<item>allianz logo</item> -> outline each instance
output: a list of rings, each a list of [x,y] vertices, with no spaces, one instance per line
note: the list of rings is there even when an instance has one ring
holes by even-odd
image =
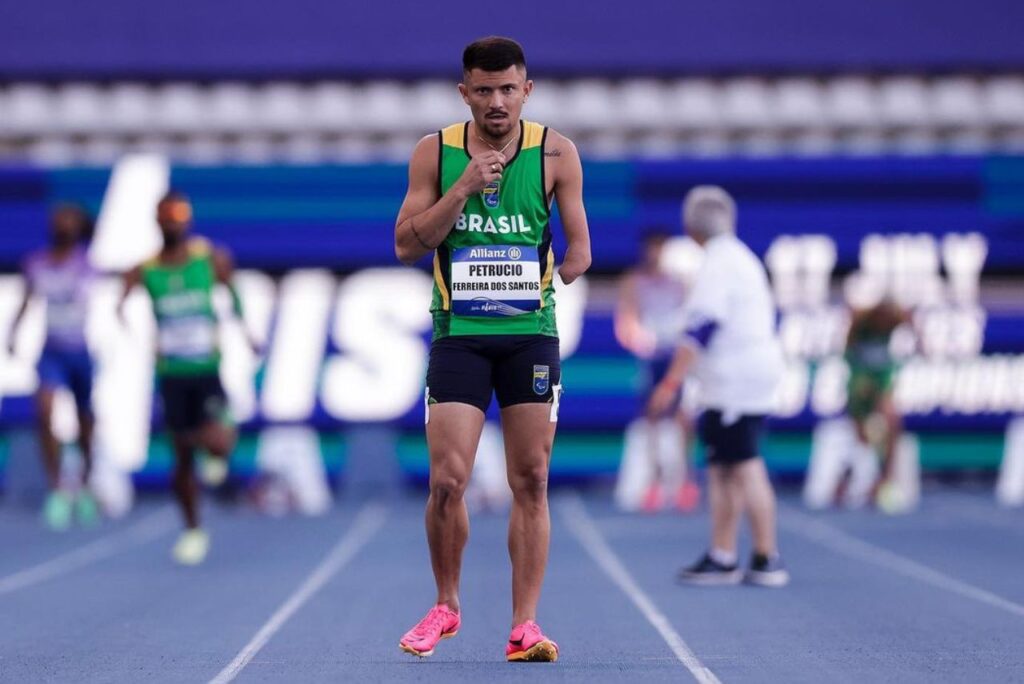
[[[519,214],[508,216],[500,216],[496,219],[490,216],[486,217],[476,214],[468,214],[462,213],[455,224],[455,230],[462,231],[501,234],[524,233],[532,232],[532,227],[528,225],[523,215]]]

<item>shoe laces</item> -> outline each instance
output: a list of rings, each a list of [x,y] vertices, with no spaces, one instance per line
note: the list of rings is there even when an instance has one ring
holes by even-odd
[[[444,623],[447,617],[447,612],[442,606],[434,606],[428,613],[416,626],[412,631],[416,636],[426,636],[435,631],[443,631]]]

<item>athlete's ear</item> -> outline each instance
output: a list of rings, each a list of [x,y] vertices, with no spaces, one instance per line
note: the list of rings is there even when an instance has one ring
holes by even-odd
[[[468,93],[468,89],[464,83],[458,83],[458,89],[460,94],[467,105],[469,104]]]
[[[524,87],[524,102],[527,100],[531,93],[534,85],[534,82],[531,80],[526,80]]]

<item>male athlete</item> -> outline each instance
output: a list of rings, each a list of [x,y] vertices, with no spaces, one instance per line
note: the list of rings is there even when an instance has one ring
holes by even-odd
[[[427,378],[427,437],[430,460],[430,490],[426,511],[426,528],[437,592],[436,606],[399,641],[404,652],[429,657],[440,639],[455,636],[460,626],[459,577],[469,524],[464,495],[491,395],[495,392],[500,407],[509,482],[513,495],[508,541],[512,567],[513,621],[505,655],[508,661],[556,661],[559,647],[544,635],[535,620],[548,553],[550,526],[547,498],[548,471],[561,390],[559,346],[555,321],[550,216],[551,201],[557,201],[568,245],[558,276],[568,285],[591,265],[589,233],[582,198],[582,166],[573,142],[542,125],[519,119],[532,87],[521,46],[508,38],[490,37],[471,43],[463,52],[463,81],[458,88],[473,117],[469,122],[452,125],[419,141],[410,160],[409,187],[396,223],[396,254],[403,263],[412,264],[433,251],[433,335]]]
[[[896,363],[890,351],[890,342],[895,329],[910,319],[893,301],[884,300],[870,309],[853,312],[844,355],[849,367],[847,411],[854,424],[860,448],[875,452],[874,444],[881,442],[882,467],[880,477],[873,489],[878,506],[888,512],[900,509],[898,489],[893,486],[892,479],[895,471],[896,451],[902,431],[902,421],[893,399],[893,379],[896,369]]]
[[[650,413],[647,404],[651,394],[671,365],[678,332],[677,321],[685,299],[686,289],[681,281],[666,270],[662,262],[669,235],[667,231],[653,229],[643,235],[641,261],[623,275],[614,320],[614,329],[617,342],[640,360],[643,370],[644,415],[641,425],[646,454],[651,466],[652,477],[642,500],[641,509],[646,512],[656,512],[662,508],[666,494],[673,497],[675,506],[684,511],[692,511],[698,503],[699,493],[689,462],[692,427],[692,419],[682,407],[682,387],[675,401],[664,413]],[[663,467],[662,452],[677,452],[683,461],[677,464],[682,469],[683,479],[678,482],[669,482]],[[681,439],[677,450],[664,442],[663,422],[673,419],[678,422]],[[665,491],[668,484],[676,486],[678,491]]]
[[[779,556],[776,543],[776,500],[760,451],[760,435],[764,417],[773,409],[775,389],[782,372],[782,356],[775,330],[775,309],[764,266],[736,236],[736,211],[734,201],[721,187],[700,185],[689,192],[683,203],[683,220],[687,233],[704,248],[705,256],[686,304],[686,332],[673,363],[651,398],[651,411],[660,411],[671,405],[686,373],[695,367],[700,382],[702,413],[699,433],[707,449],[709,498],[712,520],[712,546],[697,563],[680,571],[680,582],[705,585],[728,585],[745,581],[762,586],[779,587],[788,583],[789,576]],[[737,543],[739,519],[744,510],[748,514],[755,548],[745,575],[738,566]]]
[[[236,432],[230,418],[225,394],[219,378],[220,353],[217,341],[218,324],[213,305],[213,293],[216,283],[226,284],[231,295],[234,312],[241,319],[241,301],[232,284],[233,265],[230,253],[200,237],[189,237],[192,220],[192,205],[185,194],[173,191],[162,197],[157,206],[157,218],[163,237],[163,245],[158,254],[126,274],[118,313],[122,313],[125,300],[134,287],[141,284],[152,299],[157,328],[157,378],[163,402],[165,422],[170,432],[176,459],[173,477],[173,487],[183,513],[186,528],[173,547],[172,556],[182,565],[197,565],[205,559],[209,548],[209,535],[199,526],[198,489],[194,473],[195,451],[201,448],[213,457],[207,465],[204,479],[211,485],[223,480],[227,474],[227,458],[235,446]]]
[[[50,490],[43,509],[44,522],[53,530],[66,530],[74,515],[82,524],[90,525],[99,521],[99,508],[88,487],[92,458],[92,438],[94,422],[91,401],[93,382],[93,366],[85,335],[90,290],[96,274],[89,263],[86,249],[82,243],[91,231],[91,219],[83,208],[65,203],[57,207],[51,216],[50,246],[32,254],[26,259],[23,269],[26,284],[25,295],[14,321],[9,338],[12,354],[17,329],[33,296],[39,295],[46,300],[46,338],[37,368],[39,384],[36,394],[37,424],[42,456]],[[76,495],[61,488],[60,477],[60,445],[52,430],[53,393],[59,386],[71,390],[77,408],[79,428],[79,442],[83,463],[81,486]]]

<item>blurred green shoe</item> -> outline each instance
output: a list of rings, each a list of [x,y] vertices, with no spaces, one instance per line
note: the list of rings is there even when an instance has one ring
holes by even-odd
[[[70,497],[67,493],[57,490],[50,493],[45,501],[43,511],[43,518],[47,527],[55,531],[66,531],[70,526],[72,518],[72,501]]]
[[[75,501],[75,517],[82,526],[89,527],[93,527],[99,524],[100,520],[100,510],[97,502],[94,496],[87,490],[82,489]]]
[[[210,543],[209,536],[203,529],[186,529],[179,537],[172,550],[172,555],[175,561],[181,565],[192,566],[202,564],[208,552]]]
[[[199,462],[199,479],[206,487],[215,488],[221,486],[226,482],[229,472],[229,466],[226,458],[220,457],[216,457],[208,454],[200,457]]]

